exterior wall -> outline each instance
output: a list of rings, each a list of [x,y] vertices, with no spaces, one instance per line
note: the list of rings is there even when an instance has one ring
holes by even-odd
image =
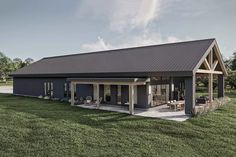
[[[104,103],[104,89],[104,85],[100,85],[99,88],[99,97],[102,97],[103,99],[102,98],[102,103]]]
[[[218,75],[218,98],[224,97],[224,76],[222,75]]]
[[[91,84],[77,84],[76,87],[76,95],[79,100],[81,96],[82,97],[83,97],[85,100],[87,96],[89,96],[93,97],[93,85]]]
[[[53,82],[53,87],[54,97],[57,98],[63,98],[64,96],[64,84],[66,81],[66,79],[62,78],[13,78],[13,94],[18,95],[32,96],[36,97],[40,96],[44,96],[44,82]]]
[[[142,108],[147,108],[151,105],[148,104],[148,94],[146,85],[140,85],[138,86],[137,87],[137,105],[136,103],[135,107]]]
[[[111,85],[110,89],[111,87],[111,104],[116,105],[117,103],[117,98],[118,90],[117,92],[118,88],[117,85]]]
[[[124,104],[129,101],[129,86],[127,85],[122,85],[121,88],[121,103]]]
[[[185,91],[186,89],[185,96],[185,114],[192,114],[192,111],[195,106],[195,76],[191,76],[193,77],[186,77],[185,80]]]

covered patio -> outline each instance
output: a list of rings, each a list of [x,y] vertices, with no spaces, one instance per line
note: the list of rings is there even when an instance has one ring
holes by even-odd
[[[94,104],[90,104],[91,107],[94,107],[98,109],[101,109],[101,99],[105,99],[102,97],[100,97],[100,85],[119,85],[128,86],[128,103],[125,104],[128,105],[128,113],[130,114],[134,114],[134,98],[135,100],[134,91],[134,87],[142,85],[143,86],[150,82],[150,79],[142,78],[70,78],[66,80],[69,81],[71,85],[71,105],[74,106],[75,104],[75,96],[74,96],[76,85],[78,84],[82,85],[83,84],[89,84],[95,86],[96,92],[95,90],[96,95],[94,97],[95,102]]]
[[[140,116],[144,117],[157,118],[168,120],[179,121],[184,121],[190,118],[190,116],[186,115],[184,110],[180,111],[175,111],[171,110],[166,104],[164,105],[158,106],[151,108],[148,109],[134,108],[133,115]],[[111,111],[129,114],[128,107],[124,106],[112,105],[103,104],[100,104],[99,108],[100,110]],[[75,105],[82,108],[91,109],[97,109],[97,105],[95,104],[83,104],[79,105]]]

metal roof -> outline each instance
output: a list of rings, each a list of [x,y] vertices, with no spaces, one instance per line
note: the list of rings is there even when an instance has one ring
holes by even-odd
[[[12,76],[25,75],[34,75],[73,74],[82,74],[115,73],[126,73],[159,72],[189,72],[193,70],[211,45],[215,39],[204,39],[206,40],[201,40],[184,42],[165,44],[131,48],[121,49],[79,54],[52,57],[44,58],[34,63],[29,66],[23,68],[16,71],[11,74]]]

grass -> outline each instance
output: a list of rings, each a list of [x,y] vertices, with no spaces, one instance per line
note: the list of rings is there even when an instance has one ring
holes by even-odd
[[[0,156],[136,156],[217,156],[236,156],[236,98],[232,98],[230,103],[216,111],[200,117],[193,118],[184,122],[178,122],[134,116],[119,113],[96,110],[90,110],[72,107],[67,103],[55,102],[33,98],[27,98],[0,94]]]

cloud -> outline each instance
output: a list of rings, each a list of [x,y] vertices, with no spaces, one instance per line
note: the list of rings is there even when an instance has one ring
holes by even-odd
[[[81,46],[81,50],[84,52],[98,51],[103,50],[117,49],[124,48],[133,47],[144,46],[161,44],[168,43],[179,42],[183,40],[173,36],[166,37],[168,38],[163,38],[160,33],[154,33],[152,34],[148,32],[143,33],[145,34],[135,36],[131,36],[121,37],[123,38],[118,41],[120,41],[117,45],[117,43],[108,42],[103,39],[104,38],[98,37],[97,41],[89,43],[84,44]]]
[[[88,52],[92,51],[105,50],[112,49],[112,46],[108,45],[110,44],[105,43],[104,39],[100,37],[98,37],[96,42],[92,43],[94,42],[91,43],[83,44],[81,47],[82,50]]]
[[[170,4],[161,0],[113,0],[100,0],[98,4],[88,0],[83,2],[80,6],[81,8],[79,14],[82,17],[86,17],[94,19],[98,19],[107,20],[106,26],[108,27],[109,34],[113,35],[116,34],[115,37],[107,41],[101,37],[98,37],[97,40],[89,43],[81,44],[81,50],[85,52],[92,51],[115,49],[140,46],[153,45],[174,42],[181,41],[180,39],[174,36],[168,36],[163,38],[160,32],[156,32],[156,28],[151,31],[152,22],[159,19],[162,11],[161,8],[165,8]]]
[[[161,0],[152,0],[146,1],[148,0],[132,0],[128,1],[114,1],[115,3],[112,14],[111,14],[109,18],[110,24],[109,26],[111,30],[121,32],[128,29],[128,30],[141,27],[145,27],[144,28],[156,18],[158,18],[160,11]]]
[[[86,20],[91,19],[95,20],[100,19],[98,20],[106,21],[108,26],[109,30],[117,32],[123,32],[127,30],[131,30],[135,28],[144,28],[149,24],[155,19],[159,17],[160,13],[160,9],[161,1],[163,0],[126,0],[100,0],[96,3],[92,0],[87,0],[85,1],[81,1],[75,13],[77,17],[82,18],[86,18]]]

